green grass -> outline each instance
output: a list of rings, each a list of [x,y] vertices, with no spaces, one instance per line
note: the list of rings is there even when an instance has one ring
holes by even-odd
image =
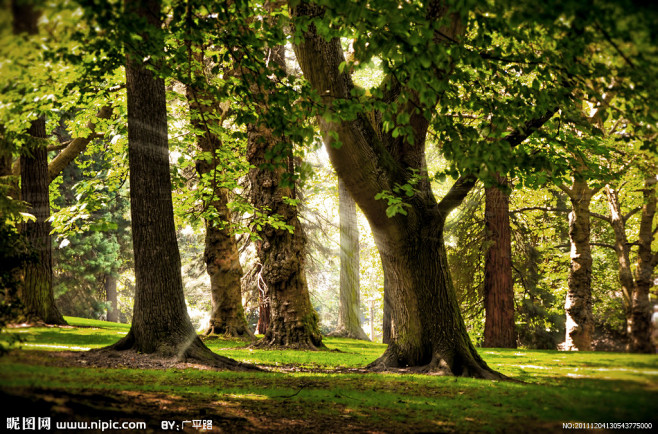
[[[553,351],[480,349],[480,353],[491,367],[525,383],[499,382],[450,377],[390,374],[290,373],[236,373],[191,369],[145,370],[60,367],[29,363],[11,356],[0,359],[0,388],[24,388],[37,387],[61,390],[96,390],[101,393],[116,394],[134,392],[168,396],[191,405],[213,405],[217,409],[263,418],[273,423],[323,420],[321,430],[334,431],[349,426],[356,430],[407,431],[495,431],[561,430],[562,422],[647,422],[658,423],[658,357],[654,355],[637,355],[613,353],[570,353]],[[281,364],[323,368],[364,366],[383,352],[384,345],[345,339],[324,339],[328,348],[341,351],[285,351],[242,348],[243,341],[214,338],[205,342],[215,351],[238,360],[265,365]],[[15,329],[25,338],[24,349],[69,349],[96,348],[113,343],[128,331],[128,326],[76,318],[66,318],[72,328],[43,328]]]

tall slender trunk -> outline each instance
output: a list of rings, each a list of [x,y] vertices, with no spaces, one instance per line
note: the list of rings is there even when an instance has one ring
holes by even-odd
[[[589,209],[591,200],[596,191],[588,187],[586,181],[576,179],[567,193],[571,199],[572,209],[569,215],[569,233],[571,248],[571,265],[568,280],[568,290],[565,304],[566,318],[566,333],[565,348],[569,350],[592,351],[591,339],[594,327],[592,313],[591,287],[592,273],[592,259],[590,245],[590,213]]]
[[[127,95],[131,214],[136,284],[132,324],[128,335],[114,345],[113,349],[122,350],[132,349],[142,353],[154,353],[160,356],[184,359],[190,358],[226,368],[239,368],[238,362],[213,354],[198,337],[188,315],[183,292],[180,257],[176,239],[169,167],[166,97],[164,80],[156,76],[143,62],[147,55],[156,56],[160,53],[136,52],[127,47],[126,78]],[[143,36],[156,46],[160,45],[161,7],[159,0],[125,1],[126,14],[135,14],[147,22],[150,31]]]
[[[46,146],[44,142],[47,137],[45,115],[32,122],[27,132],[29,137],[20,159],[21,191],[21,199],[28,204],[27,212],[35,217],[36,221],[28,221],[22,225],[21,231],[27,239],[27,244],[36,256],[34,260],[27,262],[23,272],[23,281],[19,288],[18,295],[23,304],[28,321],[40,320],[50,324],[67,324],[55,303],[52,284],[53,275],[52,268],[52,256],[49,193],[48,163]],[[37,21],[40,14],[29,2],[12,1],[13,25],[13,34],[18,35],[25,33],[32,36],[38,32]]]
[[[650,290],[653,285],[653,270],[657,261],[657,257],[652,251],[652,243],[654,236],[654,228],[653,223],[656,212],[656,176],[651,176],[646,179],[643,191],[644,203],[643,205],[638,238],[639,246],[635,277],[635,286],[632,299],[630,346],[631,352],[646,353],[653,353],[654,349],[651,340],[651,317],[652,309],[649,297]]]
[[[495,185],[485,189],[485,216],[487,249],[485,259],[484,297],[485,311],[484,347],[516,348],[516,334],[514,318],[514,297],[511,253],[511,238],[509,218],[509,196]],[[497,176],[497,182],[501,185],[505,185],[507,180]]]
[[[632,300],[635,283],[631,267],[630,252],[630,246],[626,234],[626,223],[622,214],[617,190],[606,184],[605,190],[608,201],[608,205],[610,213],[609,221],[612,227],[615,237],[615,242],[614,246],[618,264],[618,276],[622,292],[622,300],[626,323],[627,333],[630,337],[631,332],[632,316]]]
[[[392,333],[393,328],[392,320],[390,298],[387,294],[388,294],[386,277],[384,275],[384,291],[383,300],[382,339],[382,343],[388,344],[391,343]]]
[[[107,274],[105,277],[105,283],[104,283],[106,295],[106,300],[108,305],[107,314],[107,321],[112,322],[119,322],[118,298],[117,287],[117,277],[112,274]]]
[[[356,204],[345,187],[343,181],[339,179],[339,206],[340,228],[340,289],[338,327],[331,335],[355,339],[370,340],[361,327],[360,302],[359,255],[359,237],[356,208]]]

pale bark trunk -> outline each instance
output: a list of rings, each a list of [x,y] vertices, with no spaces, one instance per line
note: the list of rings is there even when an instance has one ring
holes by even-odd
[[[339,179],[339,207],[340,229],[340,289],[338,327],[331,335],[355,339],[370,340],[361,327],[360,302],[359,255],[359,237],[356,207],[355,203],[346,189],[343,182]]]
[[[633,292],[632,303],[630,343],[630,351],[641,353],[653,353],[654,349],[651,340],[651,317],[652,309],[649,296],[650,290],[653,285],[653,270],[656,264],[656,255],[652,253],[653,229],[653,223],[656,212],[656,179],[654,175],[646,179],[643,191],[644,203],[641,216],[640,229],[638,237],[639,247],[635,278],[635,287]]]
[[[571,246],[571,265],[568,280],[568,289],[565,306],[566,316],[566,328],[565,349],[569,350],[592,351],[591,339],[594,327],[592,313],[591,286],[592,274],[592,259],[590,245],[590,215],[589,206],[595,190],[590,189],[585,181],[575,179],[573,185],[568,191],[573,209],[569,215],[569,234]]]
[[[605,188],[610,214],[610,221],[615,237],[615,251],[617,258],[619,274],[619,280],[622,292],[622,300],[628,335],[630,336],[631,332],[632,314],[632,296],[634,289],[635,283],[631,268],[630,253],[630,246],[626,234],[626,230],[617,191],[609,185]]]
[[[119,322],[118,298],[117,287],[117,278],[114,274],[109,274],[105,276],[105,284],[106,300],[108,305],[107,314],[107,321],[112,322]]]
[[[496,186],[485,188],[485,208],[486,242],[488,246],[485,258],[484,296],[485,312],[484,347],[516,348],[516,334],[514,318],[514,295],[512,271],[511,248],[511,236],[509,218],[509,196]],[[498,176],[496,180],[500,185],[505,185],[507,180]]]

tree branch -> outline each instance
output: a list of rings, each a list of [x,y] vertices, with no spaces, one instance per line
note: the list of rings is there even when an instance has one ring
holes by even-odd
[[[465,176],[461,176],[453,185],[449,191],[438,204],[440,214],[445,219],[452,210],[459,206],[470,191],[474,186],[477,180],[477,178],[473,175],[469,175]]]
[[[66,166],[72,162],[79,154],[83,152],[91,141],[96,138],[103,137],[105,134],[97,133],[95,131],[95,125],[91,122],[86,126],[92,130],[92,131],[87,137],[77,138],[71,141],[48,165],[48,171],[49,183],[56,179]],[[110,119],[112,112],[112,108],[109,106],[105,106],[95,115],[99,119]]]
[[[637,207],[633,209],[626,214],[622,216],[622,219],[625,224],[633,215],[642,210],[642,207]]]

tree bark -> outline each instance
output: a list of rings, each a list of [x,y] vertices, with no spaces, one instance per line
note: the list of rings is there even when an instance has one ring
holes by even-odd
[[[266,223],[257,233],[260,239],[257,243],[257,255],[262,265],[261,276],[267,287],[267,297],[269,301],[270,315],[269,322],[262,345],[312,349],[323,347],[322,340],[318,325],[318,317],[311,304],[304,268],[306,238],[298,218],[296,207],[285,202],[284,197],[296,199],[295,187],[285,187],[281,185],[283,173],[288,169],[279,167],[271,168],[272,161],[264,155],[276,145],[277,141],[264,127],[249,126],[248,160],[253,166],[249,173],[252,190],[252,202],[257,212],[265,216],[276,216],[293,229],[292,233],[285,229],[277,229]],[[289,155],[285,159],[292,170],[293,157]]]
[[[484,347],[511,348],[516,348],[517,344],[514,316],[514,291],[513,287],[511,239],[509,217],[509,196],[497,186],[494,185],[485,189],[485,217],[487,250],[485,260],[484,296],[485,312]],[[497,175],[496,181],[501,185],[507,184],[507,180]]]
[[[356,208],[356,204],[345,187],[344,182],[339,179],[339,207],[340,229],[340,292],[338,326],[331,336],[343,337],[355,339],[370,340],[361,327],[360,303],[359,249],[359,237]]]
[[[267,222],[258,229],[257,255],[262,265],[261,276],[266,285],[270,312],[269,322],[264,339],[258,345],[313,349],[324,347],[318,323],[318,317],[311,303],[304,269],[305,259],[306,237],[299,220],[296,207],[288,201],[297,199],[295,181],[283,182],[285,173],[294,173],[295,164],[291,145],[285,142],[285,138],[274,134],[266,124],[250,124],[248,128],[248,160],[252,167],[249,172],[252,202],[257,213],[267,218],[276,218],[292,228],[292,232],[284,228],[277,229]],[[271,49],[268,56],[274,68],[285,69],[285,47],[278,46]],[[263,101],[267,101],[270,91],[254,84],[254,92]],[[259,109],[263,119],[271,114],[265,102]]]
[[[652,253],[652,243],[654,236],[653,222],[655,217],[657,200],[656,195],[656,176],[651,176],[646,179],[643,191],[644,202],[642,210],[638,240],[639,246],[635,280],[635,287],[633,291],[630,334],[630,351],[640,353],[653,353],[654,349],[651,340],[651,321],[652,307],[649,296],[650,290],[653,285],[653,270],[657,261],[657,256]]]
[[[32,139],[21,157],[21,199],[30,205],[26,211],[35,217],[36,221],[28,221],[22,225],[22,232],[26,238],[29,246],[36,256],[35,260],[27,262],[23,274],[23,282],[19,289],[18,295],[23,304],[28,321],[43,321],[49,324],[67,324],[55,303],[52,282],[53,275],[52,268],[52,243],[50,234],[51,226],[49,221],[50,213],[46,148],[40,139],[46,139],[45,122],[45,116],[33,121],[28,133]]]
[[[191,111],[191,123],[197,129],[204,132],[196,137],[200,149],[205,155],[197,159],[196,167],[200,178],[209,178],[211,194],[204,208],[213,208],[217,215],[215,219],[205,219],[205,244],[204,259],[210,280],[212,310],[206,335],[213,334],[253,339],[253,334],[248,326],[242,305],[241,286],[242,271],[236,239],[230,231],[231,215],[228,206],[228,190],[221,185],[214,173],[221,170],[220,162],[217,155],[223,145],[220,139],[210,128],[209,119],[218,119],[222,110],[215,104],[210,103],[213,97],[200,90],[188,86],[186,92]],[[199,57],[199,61],[202,67],[203,58]]]
[[[42,116],[32,122],[27,132],[29,137],[20,159],[21,199],[28,204],[27,212],[35,217],[36,221],[28,221],[22,225],[21,231],[26,238],[28,246],[36,256],[33,261],[28,261],[23,271],[23,281],[19,288],[18,295],[23,304],[27,321],[43,321],[49,324],[67,324],[55,303],[52,284],[52,256],[49,193],[48,165],[46,143],[46,117]],[[18,35],[25,33],[32,36],[38,32],[37,21],[40,14],[30,3],[12,1],[13,25],[13,34]]]
[[[614,246],[618,264],[618,275],[622,293],[622,300],[626,323],[627,332],[630,337],[631,332],[632,316],[632,300],[635,283],[631,267],[630,252],[630,246],[626,234],[626,225],[622,213],[617,190],[606,184],[605,190],[608,201],[608,205],[610,213],[610,217],[609,221],[612,227],[615,237],[615,242]]]
[[[127,91],[131,215],[136,283],[132,325],[128,335],[112,347],[117,350],[131,350],[180,360],[193,359],[224,368],[239,369],[241,365],[233,360],[213,354],[198,337],[188,315],[184,297],[181,273],[181,265],[174,224],[169,163],[166,101],[164,80],[157,77],[143,62],[147,54],[157,57],[158,53],[139,53],[127,47],[126,77]],[[156,38],[161,27],[159,0],[125,1],[126,13],[133,14],[145,20],[150,28],[147,38]],[[161,41],[151,41],[157,47]]]
[[[119,322],[118,298],[117,287],[117,277],[112,274],[107,274],[105,277],[105,283],[104,283],[106,295],[106,300],[108,305],[107,314],[107,321],[112,322]]]
[[[389,295],[390,291],[388,282],[385,274],[384,279],[383,309],[382,323],[382,343],[386,344],[390,344],[391,342],[392,331],[394,330],[394,326],[392,322],[391,307],[390,297]]]
[[[571,188],[565,190],[571,199],[572,209],[569,215],[569,235],[571,247],[571,264],[568,279],[568,290],[565,304],[566,318],[566,327],[565,350],[592,351],[591,339],[594,327],[592,313],[591,287],[592,273],[592,259],[590,245],[590,202],[596,190],[589,188],[586,181],[575,179]]]

